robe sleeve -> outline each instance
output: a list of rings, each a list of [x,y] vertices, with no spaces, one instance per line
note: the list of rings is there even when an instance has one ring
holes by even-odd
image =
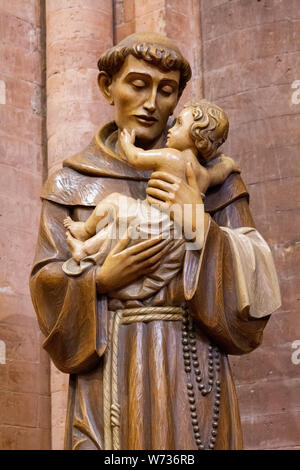
[[[184,265],[184,292],[191,314],[199,324],[200,328],[204,330],[209,338],[227,354],[239,354],[248,353],[260,345],[264,329],[271,313],[280,306],[280,296],[277,278],[271,253],[266,243],[255,229],[248,203],[247,197],[242,197],[210,216],[210,223],[206,233],[202,250],[187,252]]]
[[[46,337],[43,346],[48,352],[57,368],[66,373],[82,373],[92,369],[96,365],[106,346],[106,298],[100,298],[97,302],[97,297],[94,266],[83,274],[75,278],[68,277],[62,270],[62,265],[70,256],[66,241],[63,221],[69,214],[68,207],[45,200],[43,202],[36,254],[30,280],[30,287],[32,299],[40,327]]]

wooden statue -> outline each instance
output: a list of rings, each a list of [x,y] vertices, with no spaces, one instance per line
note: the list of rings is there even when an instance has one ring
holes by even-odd
[[[115,121],[104,126],[84,151],[64,161],[63,167],[48,179],[42,191],[43,207],[36,255],[30,283],[33,301],[41,328],[46,337],[44,346],[57,367],[70,375],[70,381],[65,444],[67,449],[184,449],[242,449],[242,434],[237,401],[227,355],[247,353],[259,346],[269,315],[280,306],[280,293],[270,250],[254,226],[248,203],[248,194],[235,162],[222,154],[219,148],[228,136],[228,118],[221,108],[202,99],[184,106],[171,129],[168,121],[191,74],[190,66],[172,40],[153,33],[135,33],[102,55],[99,61],[99,86],[104,96],[115,108]]]
[[[135,134],[133,129],[130,134],[125,128],[121,131],[119,141],[119,151],[126,161],[136,168],[143,170],[154,170],[158,172],[167,172],[167,179],[175,184],[180,182],[180,178],[185,180],[186,170],[195,173],[195,189],[200,188],[205,192],[209,186],[221,184],[232,171],[240,171],[232,159],[221,154],[220,161],[216,156],[217,148],[225,141],[228,131],[229,123],[224,111],[215,105],[203,100],[201,102],[187,105],[179,115],[174,126],[168,131],[166,148],[146,150],[134,146]],[[143,206],[139,200],[130,198],[118,193],[112,193],[99,203],[86,221],[74,221],[68,216],[63,223],[68,230],[66,234],[68,244],[73,260],[68,260],[62,267],[66,274],[77,275],[89,267],[89,261],[102,265],[105,258],[114,246],[117,240],[116,225],[117,219],[123,219],[127,213],[126,222],[130,220],[132,229],[130,236],[132,241],[134,230],[138,228],[140,242],[151,221],[152,236],[154,223],[163,225],[165,233],[171,218],[162,212],[157,198],[159,189],[152,187],[154,174],[146,191],[148,196]],[[197,233],[186,217],[184,225],[186,234]],[[213,160],[214,166],[206,168],[199,163],[197,159]],[[179,234],[182,256],[186,252],[181,228]],[[180,256],[177,252],[177,271],[181,266]],[[203,240],[198,240],[198,249],[202,248]],[[120,236],[124,235],[119,223],[118,227]],[[164,249],[171,250],[168,241]],[[128,228],[128,224],[123,224],[123,230]],[[169,231],[164,238],[169,238]],[[180,219],[179,224],[182,229],[182,224]],[[207,148],[208,140],[211,145]],[[158,210],[153,209],[158,205]],[[190,225],[190,230],[185,226]]]

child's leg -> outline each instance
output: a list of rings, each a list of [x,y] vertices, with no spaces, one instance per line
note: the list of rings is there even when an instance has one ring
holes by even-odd
[[[111,217],[111,213],[113,209],[112,205],[113,201],[119,197],[119,193],[113,193],[98,203],[89,218],[84,222],[78,221],[73,221],[71,217],[67,217],[64,221],[64,226],[68,229],[72,236],[78,240],[85,241],[95,234],[100,222],[102,227],[104,227],[110,221]]]
[[[106,200],[109,198],[105,198],[103,201],[99,202],[88,219],[84,222],[76,222],[69,217],[64,220],[64,225],[69,231],[72,236],[78,240],[84,241],[88,240],[91,236],[95,235],[97,227],[100,221],[106,217],[110,206],[107,205]]]
[[[101,248],[103,244],[106,240],[108,235],[108,226],[102,230],[92,237],[85,241],[81,241],[73,237],[70,232],[66,232],[66,237],[69,249],[72,254],[72,258],[78,263],[87,256],[93,255],[97,253]]]
[[[67,217],[64,221],[64,225],[77,240],[85,241],[95,234],[97,226],[101,219],[105,217],[108,211],[103,211],[101,210],[103,206],[103,202],[98,204],[89,217],[85,222],[77,221],[72,221],[71,217]],[[104,214],[101,216],[97,215],[99,214]]]
[[[82,252],[84,252],[84,256],[88,256],[93,255],[100,251],[101,248],[103,244],[107,239],[108,235],[108,227],[105,227],[105,228],[96,233],[94,236],[84,242],[84,246],[82,248]]]
[[[100,230],[113,220],[115,220],[117,213],[117,209],[121,195],[118,193],[112,193],[105,198],[99,203],[97,205],[90,216],[85,223],[85,231],[89,234],[89,238],[94,235]]]

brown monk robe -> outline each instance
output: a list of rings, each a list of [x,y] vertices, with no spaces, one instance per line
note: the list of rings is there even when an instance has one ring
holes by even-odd
[[[71,374],[66,431],[66,448],[71,449],[167,449],[242,449],[242,436],[238,406],[227,355],[248,353],[261,343],[263,330],[269,317],[255,318],[249,314],[249,305],[242,307],[238,298],[233,255],[226,232],[218,226],[233,228],[254,226],[248,204],[248,194],[239,174],[232,173],[222,185],[208,190],[204,209],[212,216],[202,251],[186,251],[183,269],[170,283],[145,300],[120,300],[96,294],[95,265],[78,277],[68,277],[62,270],[62,264],[70,257],[65,236],[64,219],[69,215],[75,220],[85,220],[99,201],[114,191],[136,198],[145,198],[145,191],[150,173],[139,171],[115,157],[105,144],[106,139],[112,139],[116,129],[113,123],[104,127],[83,152],[65,161],[64,167],[49,179],[42,192],[43,206],[38,244],[31,280],[31,291],[40,326],[46,337],[44,345],[56,366],[63,372]],[[118,343],[114,375],[104,376],[105,361],[112,348],[111,334],[108,327],[110,320],[116,310],[144,306],[183,306],[189,315],[184,314],[178,321],[154,320],[146,322],[140,321],[120,325],[117,334]],[[117,387],[117,404],[111,397],[111,387]],[[119,444],[113,444],[117,429]]]

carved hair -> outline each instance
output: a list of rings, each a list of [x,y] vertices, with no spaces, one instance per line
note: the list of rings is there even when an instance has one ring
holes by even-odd
[[[201,101],[187,103],[183,108],[192,108],[192,112],[194,120],[194,123],[191,127],[190,134],[202,158],[206,161],[211,160],[215,155],[218,148],[224,143],[227,138],[229,129],[229,122],[226,113],[218,106],[205,100],[199,100]]]
[[[156,66],[163,71],[180,70],[180,77],[178,97],[180,97],[187,83],[191,77],[191,68],[189,64],[177,48],[172,49],[162,44],[146,42],[136,42],[132,44],[123,44],[123,42],[105,52],[100,58],[98,62],[98,67],[100,71],[104,71],[111,77],[120,70],[127,56],[130,54],[139,59],[141,59]]]

